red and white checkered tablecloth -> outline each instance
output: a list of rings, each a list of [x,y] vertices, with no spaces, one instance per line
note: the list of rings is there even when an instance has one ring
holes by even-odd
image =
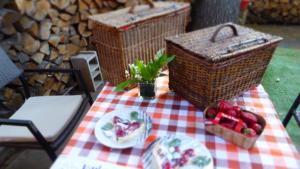
[[[68,143],[62,153],[64,155],[70,155],[81,156],[136,168],[142,168],[142,163],[143,145],[138,145],[133,148],[121,150],[113,149],[104,146],[97,141],[94,132],[94,126],[104,113],[107,113],[115,109],[120,109],[126,107],[130,107],[143,109],[151,116],[153,123],[152,133],[149,140],[158,136],[162,136],[168,133],[184,133],[201,141],[210,151],[214,160],[214,164],[216,168],[253,168],[257,169],[262,168],[300,168],[300,156],[282,124],[267,94],[261,85],[244,93],[243,95],[232,100],[239,106],[244,106],[265,117],[267,125],[264,131],[257,141],[252,149],[248,150],[243,149],[223,140],[222,138],[209,134],[205,132],[204,124],[203,113],[194,106],[184,99],[168,91],[168,77],[161,77],[157,79],[158,94],[156,99],[152,100],[144,100],[138,97],[138,89],[133,89],[127,92],[113,92],[114,87],[109,85],[105,86]]]

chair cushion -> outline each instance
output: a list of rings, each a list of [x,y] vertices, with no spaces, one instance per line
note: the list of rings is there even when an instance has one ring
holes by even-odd
[[[80,95],[73,95],[71,96],[45,96],[31,97],[27,100],[25,102],[19,110],[18,109],[10,119],[31,120],[39,130],[44,137],[45,137],[47,141],[51,141],[55,140],[58,136],[68,124],[79,108],[84,98]],[[12,126],[2,125],[0,128],[0,142],[35,142],[36,140],[29,130],[25,127],[19,126]]]

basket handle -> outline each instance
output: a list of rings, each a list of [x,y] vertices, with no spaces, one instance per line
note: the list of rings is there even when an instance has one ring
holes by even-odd
[[[237,28],[235,27],[236,26],[230,23],[227,24],[221,25],[214,33],[211,39],[211,42],[215,43],[216,42],[216,38],[219,33],[223,28],[227,27],[231,28],[232,32],[233,30],[233,35],[235,36],[239,36],[238,33]]]
[[[137,0],[131,0],[135,2],[133,3],[132,4],[128,11],[130,13],[134,13],[135,6],[137,5]],[[155,6],[154,7],[154,2],[151,0],[146,0],[146,2],[149,6],[150,8],[154,8]]]

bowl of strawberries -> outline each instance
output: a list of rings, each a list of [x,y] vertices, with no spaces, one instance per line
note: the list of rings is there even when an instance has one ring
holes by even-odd
[[[242,148],[249,149],[254,145],[257,139],[262,133],[266,125],[265,119],[261,116],[250,111],[242,109],[241,107],[233,105],[226,101],[222,100],[217,103],[207,107],[204,112],[205,116],[205,130],[211,133],[219,136],[224,138],[225,140],[237,145]]]

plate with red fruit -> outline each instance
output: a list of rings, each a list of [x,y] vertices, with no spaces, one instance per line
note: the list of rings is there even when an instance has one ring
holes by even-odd
[[[214,104],[206,108],[204,112],[206,121],[205,129],[209,132],[222,137],[226,140],[238,145],[239,146],[248,149],[252,147],[259,136],[261,135],[266,124],[266,122],[263,117],[257,114],[247,110],[243,109],[238,106],[234,106],[230,103],[226,101],[222,100],[218,104]]]
[[[122,149],[129,148],[134,146],[138,144],[142,144],[149,135],[151,131],[152,126],[152,122],[150,116],[146,112],[136,109],[131,109],[125,108],[123,109],[119,109],[103,115],[100,120],[96,123],[95,128],[95,135],[98,141],[104,145],[111,148]]]
[[[164,136],[159,138],[158,138],[144,154],[143,157],[143,164],[144,169],[213,169],[214,167],[213,160],[211,155],[208,149],[204,145],[200,143],[200,141],[186,135],[182,134],[168,134]]]

